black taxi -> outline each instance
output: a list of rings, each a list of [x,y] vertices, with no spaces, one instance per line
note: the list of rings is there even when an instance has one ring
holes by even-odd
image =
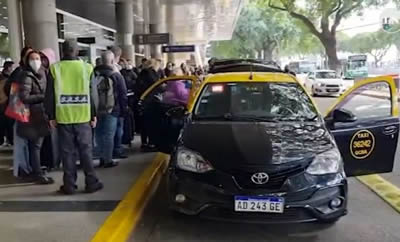
[[[202,82],[193,77],[175,77],[160,81],[151,87],[141,98],[142,105],[156,110],[159,121],[153,124],[157,131],[153,138],[160,151],[171,155],[168,173],[168,201],[172,209],[188,215],[196,215],[214,219],[245,222],[276,223],[293,223],[317,221],[327,223],[333,223],[346,214],[348,194],[347,177],[392,172],[398,137],[399,125],[397,91],[392,77],[387,76],[377,77],[358,82],[340,98],[325,116],[321,114],[310,96],[294,76],[284,72],[275,65],[247,60],[229,60],[216,62]],[[171,97],[166,86],[182,81],[187,89],[185,103],[164,103],[164,97]]]

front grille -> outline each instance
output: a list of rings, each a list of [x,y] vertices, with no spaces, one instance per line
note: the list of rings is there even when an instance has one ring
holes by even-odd
[[[212,218],[225,220],[245,222],[276,223],[282,222],[286,222],[307,221],[315,219],[306,209],[302,208],[286,208],[283,213],[260,213],[240,212],[236,212],[232,209],[215,207],[211,207],[202,212],[200,216],[208,218]]]
[[[338,88],[341,86],[337,85],[326,85],[327,88]]]
[[[266,171],[259,170],[261,171],[249,172],[239,172],[234,174],[234,178],[240,187],[246,189],[260,189],[275,190],[279,190],[287,179],[289,177],[295,175],[304,171],[305,167],[303,165],[299,165],[290,168],[278,171],[272,172]],[[252,182],[251,176],[258,172],[266,172],[269,176],[269,181],[265,184],[260,185]]]

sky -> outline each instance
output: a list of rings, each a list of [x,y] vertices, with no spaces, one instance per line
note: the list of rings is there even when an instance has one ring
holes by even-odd
[[[382,27],[381,21],[381,15],[385,9],[391,8],[395,8],[395,5],[393,3],[389,3],[388,5],[377,8],[376,7],[372,7],[364,11],[362,16],[357,16],[356,14],[347,19],[344,20],[338,29],[343,31],[346,35],[353,36],[360,33],[367,32],[374,32],[378,30]]]
[[[356,14],[344,20],[339,27],[338,30],[342,32],[351,37],[357,34],[367,32],[373,32],[377,31],[382,28],[382,23],[381,16],[385,9],[395,8],[395,5],[392,3],[390,3],[385,6],[379,7],[380,8],[372,7],[364,11],[362,16],[357,16]],[[397,49],[393,46],[388,52],[383,61],[395,60],[397,57]]]

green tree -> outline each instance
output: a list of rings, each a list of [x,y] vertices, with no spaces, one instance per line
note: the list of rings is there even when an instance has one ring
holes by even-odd
[[[331,69],[340,69],[340,62],[337,55],[337,42],[336,33],[339,26],[343,19],[351,15],[352,13],[361,11],[367,7],[386,4],[389,0],[309,0],[305,1],[297,0],[258,0],[273,9],[289,13],[291,17],[298,20],[308,28],[309,32],[318,38],[323,46],[328,57],[328,64]]]
[[[375,66],[379,66],[379,64],[387,53],[392,45],[396,42],[396,35],[380,30],[372,33],[361,33],[346,41],[344,45],[346,51],[354,53],[370,54],[374,59]]]
[[[260,5],[256,2],[249,2],[242,11],[231,41],[220,41],[212,43],[212,55],[216,57],[255,57],[256,53],[260,57],[263,51],[265,60],[272,60],[275,55],[279,55],[279,51],[287,46],[289,42],[288,40],[294,36],[297,31],[295,25],[291,21],[286,14],[273,11],[267,6]]]

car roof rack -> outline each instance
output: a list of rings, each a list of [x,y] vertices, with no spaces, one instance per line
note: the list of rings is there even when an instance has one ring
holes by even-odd
[[[279,66],[276,62],[270,61],[251,59],[211,59],[209,62],[210,68],[209,73],[214,74],[218,73],[233,72],[276,72],[285,73]]]

